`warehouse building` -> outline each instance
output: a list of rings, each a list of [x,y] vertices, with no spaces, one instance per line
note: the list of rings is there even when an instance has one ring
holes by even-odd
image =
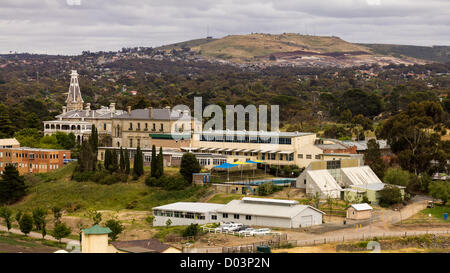
[[[322,218],[323,212],[313,207],[306,205],[299,205],[298,201],[273,199],[244,197],[242,200],[233,200],[226,204],[179,202],[153,208],[153,214],[155,218],[153,226],[165,226],[168,219],[170,219],[173,226],[179,225],[202,224],[218,222],[230,222],[241,223],[245,225],[288,228],[294,228],[305,227],[322,224]]]
[[[172,226],[196,224],[204,224],[218,221],[216,210],[217,210],[224,206],[223,204],[206,203],[186,202],[178,202],[153,208],[153,214],[155,218],[152,226],[165,226],[168,219],[170,219]]]
[[[261,226],[287,228],[294,228],[305,227],[322,224],[322,215],[325,213],[308,205],[299,205],[298,201],[260,198],[245,197],[241,200],[234,200],[225,205],[217,210],[218,218],[221,222],[226,222],[230,221],[242,223],[245,225]]]

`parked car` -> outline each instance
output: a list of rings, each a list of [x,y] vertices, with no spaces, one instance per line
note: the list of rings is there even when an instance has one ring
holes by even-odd
[[[239,228],[243,226],[243,224],[239,223],[234,223],[234,224],[227,226],[222,229],[225,231],[234,231]]]
[[[266,235],[270,233],[271,231],[270,229],[266,228],[260,228],[262,229],[257,229],[250,232],[250,235],[254,236],[261,235]]]
[[[233,231],[238,232],[243,231],[241,230],[245,230],[249,228],[250,227],[246,225],[242,225],[244,226],[241,226],[233,230]]]
[[[254,232],[254,229],[252,228],[247,228],[242,230],[241,231],[240,229],[239,234],[244,236],[245,235],[250,235],[253,230]]]

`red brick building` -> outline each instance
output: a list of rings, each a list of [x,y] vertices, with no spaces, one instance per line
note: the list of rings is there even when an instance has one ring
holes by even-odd
[[[20,148],[0,148],[0,172],[1,174],[7,164],[13,164],[18,170],[20,174],[33,173],[46,173],[61,168],[64,164],[64,159],[71,159],[71,154],[70,150],[60,150],[48,149],[32,148],[22,147]]]

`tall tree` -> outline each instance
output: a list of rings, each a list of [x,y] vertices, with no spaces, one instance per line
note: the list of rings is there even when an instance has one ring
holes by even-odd
[[[156,149],[155,145],[152,145],[151,163],[151,177],[156,177],[157,170],[158,166],[157,162]]]
[[[164,175],[164,159],[163,150],[161,146],[159,152],[158,168],[160,177]]]
[[[122,147],[120,147],[120,163],[119,165],[120,171],[124,173],[126,168],[126,164],[124,155]]]
[[[24,177],[19,175],[18,170],[12,164],[7,164],[4,169],[2,176],[1,174],[0,187],[0,204],[10,204],[15,202],[19,200],[26,195],[26,190],[27,188],[24,182]]]
[[[192,174],[200,172],[201,168],[201,167],[195,155],[191,153],[187,153],[183,154],[180,166],[180,173],[184,178],[187,181],[191,184],[192,182]]]
[[[364,161],[374,172],[379,178],[383,178],[386,167],[386,166],[381,156],[381,153],[379,145],[375,139],[370,139],[367,144],[367,150],[365,154],[364,155]]]
[[[124,152],[125,162],[125,172],[128,176],[130,173],[130,162],[129,153],[127,149],[125,148]]]
[[[136,150],[136,153],[134,158],[133,171],[133,175],[136,179],[144,174],[143,161],[143,155],[141,150],[139,146],[138,146]]]
[[[446,156],[440,136],[443,125],[444,113],[440,103],[429,101],[425,101],[420,103],[412,103],[408,105],[406,110],[388,119],[383,125],[379,135],[383,138],[387,139],[393,152],[397,154],[399,162],[402,168],[410,171],[416,174],[423,172],[432,173],[431,161],[434,160],[443,164],[446,160]]]
[[[8,232],[9,232],[10,228],[11,230],[12,224],[12,212],[9,208],[5,206],[0,208],[0,217],[3,218],[6,224]]]

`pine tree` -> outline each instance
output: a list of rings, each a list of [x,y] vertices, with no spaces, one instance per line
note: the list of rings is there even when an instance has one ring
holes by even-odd
[[[128,176],[130,173],[130,162],[129,153],[127,149],[126,148],[124,152],[125,162],[125,172]]]
[[[190,183],[192,183],[192,174],[200,172],[201,168],[201,167],[195,155],[191,153],[187,153],[183,154],[180,166],[180,173],[184,178],[184,179]]]
[[[120,170],[121,172],[125,172],[125,168],[126,168],[125,166],[126,164],[123,151],[122,147],[120,147]]]
[[[8,204],[13,203],[19,200],[26,195],[26,186],[24,182],[24,177],[19,175],[18,170],[12,164],[7,164],[4,169],[2,176],[1,174],[0,187],[0,204]]]
[[[157,161],[156,150],[155,145],[152,145],[152,149],[151,162],[151,177],[156,177],[157,169]]]

